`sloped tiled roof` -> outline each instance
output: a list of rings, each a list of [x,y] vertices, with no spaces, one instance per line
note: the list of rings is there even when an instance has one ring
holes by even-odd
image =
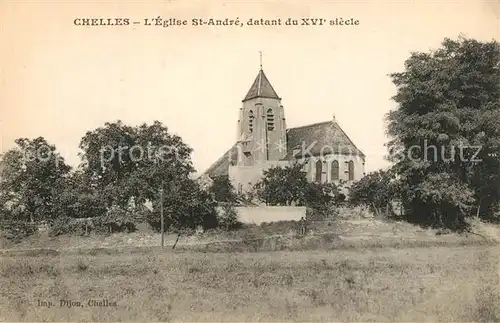
[[[246,101],[255,98],[260,97],[265,98],[280,99],[272,86],[264,73],[262,69],[261,69],[258,74],[255,80],[249,90],[243,101]]]
[[[227,151],[214,163],[203,173],[212,177],[222,175],[228,175],[228,169],[231,164],[235,165],[238,157],[237,150],[237,144],[235,144]]]
[[[365,156],[354,144],[347,135],[335,121],[328,121],[300,127],[287,129],[287,154],[283,160],[290,160],[294,159],[293,152],[296,148],[300,150],[298,155],[315,156],[330,154],[338,154],[358,156],[364,158]],[[220,158],[209,168],[204,172],[210,176],[227,175],[229,166],[231,163],[235,166],[237,159],[237,144],[235,144]]]
[[[317,156],[329,154],[356,155],[365,158],[365,155],[358,149],[347,135],[341,128],[337,122],[333,121],[329,121],[288,129],[287,132],[287,154],[283,160],[291,160],[293,157],[293,149],[301,149],[299,155],[310,156]]]

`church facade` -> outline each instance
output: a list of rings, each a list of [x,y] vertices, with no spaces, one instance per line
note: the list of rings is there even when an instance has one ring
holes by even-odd
[[[292,128],[287,128],[284,108],[279,97],[261,68],[256,78],[242,102],[239,114],[237,138],[236,143],[203,174],[212,178],[216,176],[227,175],[235,188],[241,193],[248,191],[262,178],[264,170],[274,166],[286,166],[292,163],[301,163],[308,180],[322,183],[331,182],[337,184],[341,181],[347,185],[362,178],[365,174],[365,156],[353,143],[334,118],[328,121]]]

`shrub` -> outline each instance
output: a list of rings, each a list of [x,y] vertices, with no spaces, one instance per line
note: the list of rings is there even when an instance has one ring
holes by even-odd
[[[91,220],[85,219],[77,219],[66,217],[60,217],[55,220],[51,223],[50,227],[49,236],[70,235],[84,235],[90,233],[93,229],[94,226]]]
[[[334,203],[329,203],[327,204],[322,206],[312,207],[308,207],[306,210],[306,219],[310,221],[321,221],[329,218],[333,218],[338,216],[339,212],[339,208],[341,208],[342,207]]]
[[[184,229],[194,230],[201,225],[204,230],[215,228],[217,227],[216,203],[213,199],[210,193],[205,191],[200,187],[199,183],[190,180],[175,184],[168,190],[169,194],[165,194],[163,204],[165,225],[164,230],[168,229],[180,232]],[[153,202],[154,211],[149,214],[147,221],[153,229],[159,232],[161,231],[161,209],[160,198]]]
[[[0,224],[0,231],[4,238],[13,242],[18,243],[24,239],[36,233],[37,229],[36,225],[28,222],[4,222]]]
[[[127,209],[117,206],[113,206],[107,211],[106,215],[102,217],[96,218],[94,222],[95,228],[97,232],[107,233],[122,232],[132,232],[136,231],[136,223],[139,220],[131,210]]]
[[[221,175],[219,176],[215,176],[209,190],[211,194],[213,194],[215,201],[220,202],[234,203],[237,201],[238,197],[237,193],[235,192],[234,188],[229,179],[228,175]]]
[[[217,213],[217,220],[219,228],[227,231],[234,230],[238,229],[242,227],[242,223],[238,220],[238,216],[236,211],[233,205],[227,203],[222,205],[219,209]]]
[[[51,223],[49,235],[51,236],[68,235],[81,235],[90,234],[91,232],[98,233],[130,232],[136,231],[137,225],[146,215],[145,210],[134,211],[118,207],[111,207],[104,216],[89,218],[79,218],[61,217],[56,219]]]
[[[355,206],[359,206],[363,205],[369,207],[374,213],[379,215],[383,213],[394,197],[397,193],[397,185],[394,181],[394,175],[393,171],[388,171],[380,170],[368,174],[360,180],[354,183],[349,190],[349,203]]]
[[[369,218],[373,218],[374,216],[369,207],[362,205],[363,206],[347,207],[339,207],[338,210],[338,217],[342,219],[349,220],[355,220]]]

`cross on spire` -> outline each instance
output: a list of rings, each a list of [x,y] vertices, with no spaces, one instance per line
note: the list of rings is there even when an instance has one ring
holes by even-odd
[[[259,51],[260,59],[260,68],[262,71],[262,51]]]

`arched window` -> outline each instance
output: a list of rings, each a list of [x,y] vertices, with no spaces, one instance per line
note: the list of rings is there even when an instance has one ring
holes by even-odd
[[[339,165],[338,161],[334,160],[331,165],[331,181],[334,181],[339,180]]]
[[[316,176],[315,178],[316,182],[320,183],[321,182],[322,174],[322,168],[323,164],[321,160],[318,160],[316,163]]]
[[[270,107],[267,111],[267,130],[269,131],[273,131],[275,129],[274,122],[274,116],[273,111]]]
[[[349,161],[348,166],[348,180],[352,181],[353,179],[354,181],[354,163],[353,161]]]
[[[253,131],[253,125],[254,115],[252,110],[250,110],[248,116],[248,122],[249,132],[252,133]]]

